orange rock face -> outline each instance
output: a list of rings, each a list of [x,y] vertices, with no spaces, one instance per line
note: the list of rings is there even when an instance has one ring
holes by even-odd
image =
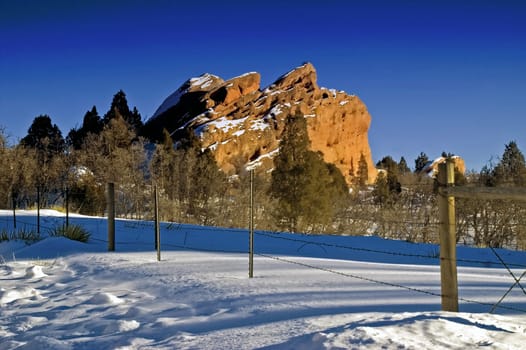
[[[250,73],[226,81],[209,74],[188,81],[165,101],[151,119],[146,124],[151,133],[157,133],[164,128],[171,132],[175,141],[183,129],[192,128],[200,138],[204,147],[212,150],[218,164],[227,174],[241,173],[251,167],[261,171],[270,171],[273,167],[273,159],[279,150],[279,143],[286,119],[290,115],[301,113],[307,118],[308,131],[312,150],[322,152],[326,162],[332,163],[339,168],[350,184],[351,177],[349,172],[351,168],[358,169],[358,161],[363,153],[369,168],[369,182],[375,181],[376,172],[368,142],[368,131],[371,119],[366,107],[358,97],[344,92],[318,87],[316,72],[311,64],[307,63],[284,75],[264,90],[260,89],[260,74]]]

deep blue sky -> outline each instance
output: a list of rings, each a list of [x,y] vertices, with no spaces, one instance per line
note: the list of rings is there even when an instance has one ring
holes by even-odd
[[[375,162],[388,154],[397,160],[403,155],[411,167],[420,151],[435,159],[443,151],[455,153],[465,158],[468,169],[478,170],[492,158],[502,156],[504,145],[513,140],[526,153],[526,2],[501,0],[445,1],[231,1],[60,1],[0,0],[0,122],[13,141],[26,135],[33,119],[40,114],[48,114],[66,136],[70,129],[80,125],[85,112],[95,104],[102,116],[108,109],[113,96],[120,88],[126,92],[130,107],[136,106],[145,120],[152,115],[165,98],[190,77],[209,72],[226,79],[251,71],[261,72],[263,86],[270,84],[282,74],[308,60],[317,68],[319,85],[356,94],[365,102],[372,117],[369,139]]]

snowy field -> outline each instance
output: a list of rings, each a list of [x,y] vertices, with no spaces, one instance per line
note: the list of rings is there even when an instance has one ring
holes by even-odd
[[[75,216],[69,222],[81,225],[92,233],[91,241],[86,244],[51,236],[31,245],[16,241],[0,243],[0,349],[321,349],[526,349],[526,280],[512,287],[516,281],[491,250],[460,247],[458,251],[460,313],[441,312],[438,246],[385,240],[374,237],[312,236],[265,233],[256,233],[255,240],[254,278],[248,279],[248,235],[247,231],[162,223],[161,229],[161,261],[157,261],[152,222],[116,221],[116,252],[107,252],[106,219]],[[526,252],[496,250],[518,279],[526,269]],[[63,215],[53,211],[42,211],[42,234],[46,238],[48,229],[64,223]],[[17,228],[36,229],[36,212],[18,211]],[[0,231],[13,228],[11,211],[0,211]],[[507,293],[493,313],[490,309]]]

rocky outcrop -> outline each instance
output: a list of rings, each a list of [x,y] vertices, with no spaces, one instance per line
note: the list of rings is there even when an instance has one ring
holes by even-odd
[[[307,119],[308,131],[312,150],[321,152],[325,160],[336,165],[350,182],[350,168],[357,169],[361,154],[365,155],[369,168],[369,180],[373,182],[376,174],[368,142],[368,131],[371,119],[366,107],[358,97],[341,91],[318,87],[316,70],[309,62],[282,76],[265,89],[260,90],[260,74],[253,72],[225,81],[209,73],[196,78],[189,79],[173,94],[167,98],[146,124],[146,129],[149,134],[159,136],[163,128],[167,128],[176,142],[186,129],[190,128],[200,137],[203,147],[212,150],[219,166],[228,174],[240,173],[251,167],[268,172],[273,166],[273,158],[279,150],[279,143],[287,116],[301,113]]]
[[[439,165],[446,162],[447,157],[441,156],[434,160],[427,163],[421,172],[428,174],[430,176],[435,177],[438,173]],[[461,174],[465,174],[466,168],[464,160],[459,156],[453,156],[449,157],[452,159],[454,166]]]

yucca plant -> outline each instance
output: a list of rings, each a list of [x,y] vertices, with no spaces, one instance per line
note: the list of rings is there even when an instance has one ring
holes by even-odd
[[[56,237],[63,237],[85,243],[89,241],[91,234],[81,226],[77,225],[71,225],[67,226],[58,226],[52,229],[49,236]]]
[[[4,230],[0,231],[0,242],[7,241],[11,240],[10,239],[10,235],[7,231],[6,229],[2,229]]]
[[[4,228],[0,233],[0,242],[6,241],[19,240],[24,241],[29,244],[39,241],[41,238],[39,233],[31,230],[21,229],[17,231],[9,231]]]
[[[42,240],[41,239],[40,233],[39,233],[35,231],[23,229],[19,229],[12,237],[12,239],[20,240],[24,241],[29,244]]]

